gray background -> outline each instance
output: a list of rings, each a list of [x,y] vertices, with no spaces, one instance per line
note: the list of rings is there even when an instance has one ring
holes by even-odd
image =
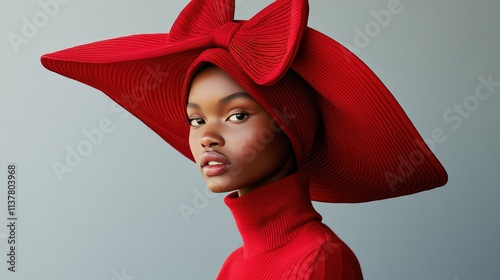
[[[118,108],[101,92],[44,70],[38,61],[41,54],[84,43],[134,33],[167,32],[178,14],[188,1],[96,1],[60,1],[57,11],[49,15],[36,0],[8,1],[1,4],[0,76],[2,87],[0,94],[0,174],[0,266],[0,279],[214,279],[225,257],[242,242],[230,214],[223,202],[223,194],[193,203],[195,193],[204,191],[204,184],[194,165],[182,157],[138,120]],[[376,29],[373,13],[385,9],[393,0],[311,0],[309,25],[336,39],[357,53],[382,79],[400,102],[424,138],[430,138],[434,130],[442,128],[446,137],[432,148],[449,172],[450,180],[446,187],[412,196],[371,203],[348,205],[315,204],[327,224],[353,249],[359,259],[366,279],[500,279],[500,229],[499,150],[500,86],[489,97],[474,104],[474,93],[481,76],[500,82],[500,2],[492,0],[471,1],[459,0],[420,1],[400,0],[399,13],[392,15],[390,22]],[[9,161],[18,164],[17,227],[18,258],[16,274],[7,271],[6,171]],[[54,162],[65,163],[66,147],[74,148],[86,139],[83,133],[97,128],[102,120],[109,120],[113,127],[81,162],[59,180],[51,167]],[[246,19],[272,1],[239,0],[236,18]],[[27,24],[23,18],[31,22],[38,20],[39,27],[17,47],[9,41],[11,34],[22,36],[23,26]],[[468,101],[467,117],[452,113],[456,121],[445,120],[443,113]],[[180,213],[179,205],[199,208],[187,223]],[[370,42],[356,41],[356,28],[363,30],[368,26],[371,33]]]

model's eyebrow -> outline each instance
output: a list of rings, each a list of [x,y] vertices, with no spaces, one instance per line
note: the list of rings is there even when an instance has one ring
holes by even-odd
[[[234,100],[239,98],[243,98],[251,100],[253,100],[253,99],[248,93],[244,92],[237,92],[222,98],[218,101],[219,105],[223,106]],[[187,106],[187,108],[196,109],[200,109],[200,107],[198,104],[194,103],[188,103]]]
[[[220,99],[218,103],[222,106],[227,104],[236,99],[243,98],[251,100],[253,100],[253,99],[248,93],[244,92],[237,92]]]
[[[198,104],[192,103],[188,103],[186,107],[188,108],[195,109],[200,109],[200,106]]]

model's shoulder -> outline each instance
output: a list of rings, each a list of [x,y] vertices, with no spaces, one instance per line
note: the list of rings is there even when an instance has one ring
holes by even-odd
[[[323,252],[331,252],[341,250],[344,243],[337,236],[332,230],[325,225],[321,223],[310,223],[310,224],[302,228],[298,231],[295,239],[292,243],[297,251],[297,252],[301,252],[304,258],[310,258],[315,255],[320,254]]]
[[[293,266],[288,269],[282,279],[306,280],[317,279],[341,279],[343,266],[341,248],[335,244],[327,241],[318,239],[312,243],[308,244],[307,248],[302,248],[301,252],[297,252],[296,259]],[[337,277],[331,278],[326,278],[327,275],[334,275]]]
[[[357,258],[350,249],[332,230],[322,223],[312,223],[300,231],[293,243],[296,243],[296,264],[290,271],[290,277],[285,279],[345,279],[341,277],[348,275],[355,276],[353,279],[362,279],[361,272]]]
[[[306,224],[296,231],[297,235],[293,243],[306,244],[311,250],[315,250],[323,247],[328,244],[339,244],[343,243],[333,231],[329,227],[324,224],[316,221]]]
[[[322,237],[318,237],[309,243],[307,248],[303,248],[303,252],[297,256],[296,263],[289,271],[289,275],[283,279],[319,280],[328,279],[344,279],[344,268],[354,266],[344,257],[346,254],[346,248],[343,244],[331,239],[330,235]]]

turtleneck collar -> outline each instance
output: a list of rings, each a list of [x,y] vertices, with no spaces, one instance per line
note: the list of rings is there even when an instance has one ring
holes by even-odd
[[[321,217],[314,209],[309,196],[309,177],[307,173],[295,173],[286,177],[256,189],[238,198],[238,192],[233,192],[225,197],[224,201],[231,211],[243,240],[243,251],[245,257],[250,257],[257,254],[279,248],[294,239],[298,233],[299,228],[309,222],[314,221],[321,221]]]

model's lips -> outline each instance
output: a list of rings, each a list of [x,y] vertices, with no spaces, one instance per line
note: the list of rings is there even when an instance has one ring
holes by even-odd
[[[216,176],[224,174],[231,166],[231,165],[228,159],[220,153],[212,151],[207,151],[202,154],[200,160],[202,171],[205,175],[210,176]]]

